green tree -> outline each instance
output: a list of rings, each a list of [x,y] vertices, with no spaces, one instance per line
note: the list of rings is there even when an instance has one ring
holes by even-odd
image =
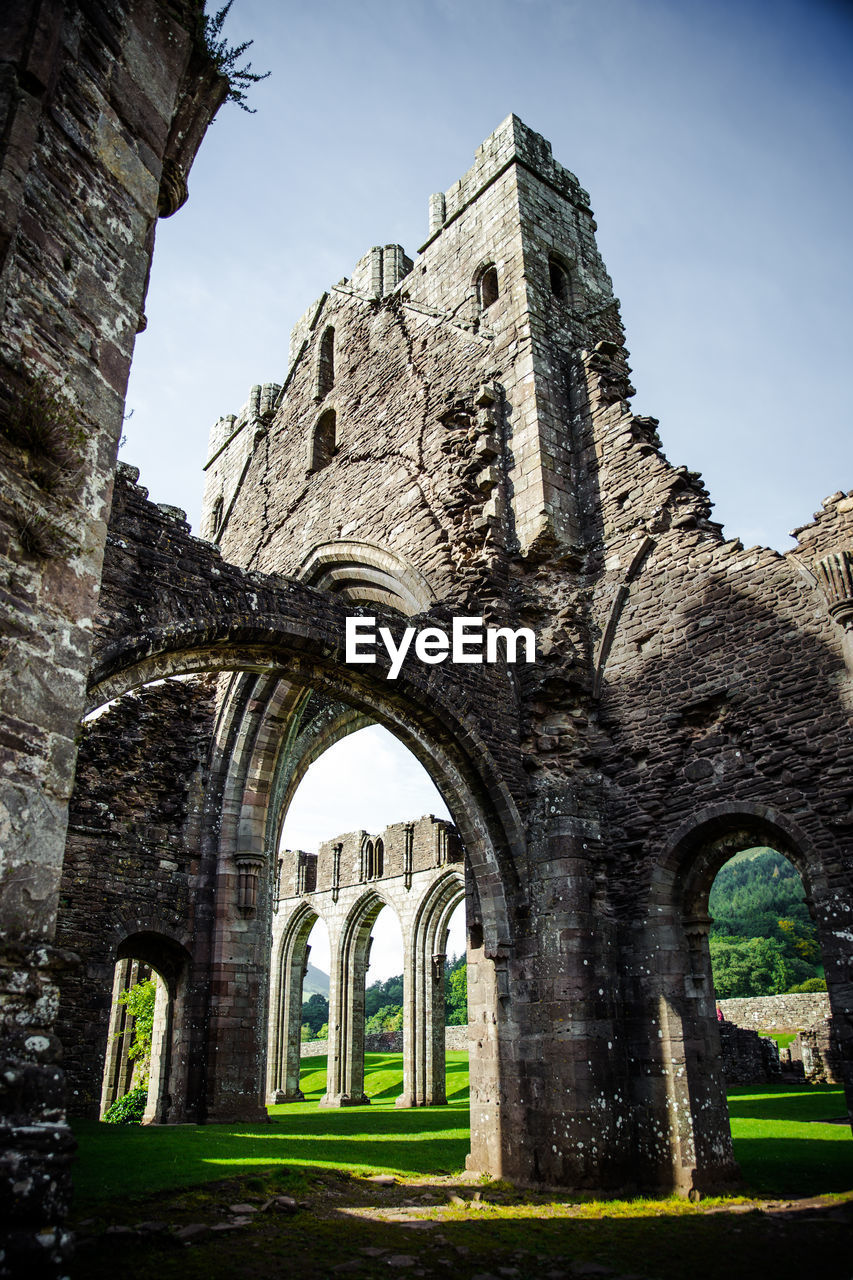
[[[302,1007],[302,1025],[308,1025],[312,1033],[311,1038],[316,1037],[318,1029],[324,1022],[328,1022],[329,1012],[328,1000],[322,994],[314,993]]]
[[[125,1006],[133,1020],[131,1045],[128,1054],[129,1059],[137,1061],[139,1065],[137,1073],[140,1086],[147,1086],[150,1070],[155,1002],[156,998],[156,980],[152,978],[138,982],[118,996],[118,1002]]]
[[[711,932],[713,969],[717,996],[725,998],[733,981],[740,987],[753,987],[747,994],[769,994],[771,989],[784,991],[823,974],[816,928],[805,902],[802,881],[796,869],[788,859],[771,849],[763,848],[745,851],[731,859],[720,871],[711,890],[709,906],[713,921]],[[774,977],[759,963],[757,950],[732,951],[733,940],[769,940],[775,942],[784,959],[786,986],[777,989],[778,967]],[[720,939],[728,939],[722,947]]]
[[[787,990],[790,982],[790,968],[781,946],[775,939],[759,938],[747,938],[713,935],[709,938],[715,989],[718,998],[758,996],[778,994]]]
[[[445,1016],[447,1025],[466,1025],[468,1021],[467,1000],[467,963],[465,955],[447,964],[445,974]]]
[[[365,1015],[368,1020],[381,1009],[388,1007],[403,1008],[403,974],[393,976],[383,981],[378,980],[370,985],[365,992]]]
[[[402,1029],[403,1023],[403,1006],[388,1005],[378,1010],[365,1022],[365,1034],[374,1034],[390,1032],[395,1032]]]

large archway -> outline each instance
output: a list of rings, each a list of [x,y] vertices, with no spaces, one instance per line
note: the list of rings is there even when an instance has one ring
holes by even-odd
[[[645,931],[649,940],[646,954],[652,979],[648,986],[647,1019],[657,1030],[657,1044],[651,1039],[634,1086],[646,1100],[649,1119],[662,1113],[670,1116],[665,1150],[651,1127],[644,1127],[642,1109],[638,1111],[638,1139],[651,1164],[658,1163],[665,1184],[674,1170],[676,1184],[688,1189],[700,1190],[733,1182],[738,1175],[731,1142],[709,942],[710,925],[709,898],[717,873],[736,853],[759,846],[769,846],[786,856],[799,871],[816,925],[825,967],[830,1004],[838,1016],[838,1039],[849,1033],[844,1014],[850,947],[835,925],[836,907],[819,851],[792,819],[760,804],[728,802],[702,812],[675,832],[656,869]]]
[[[470,1013],[478,1031],[471,1064],[472,1166],[500,1172],[503,1146],[501,1096],[502,1037],[511,1054],[506,1002],[499,999],[495,959],[506,965],[510,936],[504,883],[518,891],[517,858],[524,845],[522,828],[506,778],[468,716],[458,714],[453,680],[447,690],[415,672],[392,683],[381,670],[350,669],[341,664],[321,627],[313,637],[278,614],[261,641],[257,618],[250,631],[232,615],[130,637],[105,648],[92,676],[92,705],[155,676],[202,670],[221,673],[214,747],[208,788],[209,808],[222,814],[215,836],[207,832],[217,906],[209,947],[211,981],[208,1043],[217,1047],[206,1076],[206,1119],[223,1121],[262,1115],[266,1100],[263,1062],[269,1044],[282,1093],[289,1097],[297,1086],[287,1050],[296,1003],[269,1032],[263,1014],[271,977],[264,949],[269,926],[272,876],[282,809],[305,769],[324,744],[369,722],[382,724],[420,760],[443,795],[465,845],[471,884],[471,964],[480,975]],[[443,1097],[443,1045],[436,1042],[443,1025],[443,969],[433,962],[438,938],[462,890],[457,883],[454,900],[437,905],[417,944],[430,949],[428,971],[439,975],[429,994],[408,961],[409,986],[420,987],[420,1009],[430,1010],[429,1027],[407,1041],[405,1100],[412,1106]],[[330,1052],[330,1099],[361,1096],[363,1089],[352,1073],[358,1056],[351,1038]],[[286,957],[273,981],[292,991],[306,934]],[[251,1035],[232,1045],[235,1014],[255,1022]],[[353,957],[370,933],[367,916],[352,926]],[[346,1010],[350,991],[332,997]],[[500,724],[499,697],[494,710]]]

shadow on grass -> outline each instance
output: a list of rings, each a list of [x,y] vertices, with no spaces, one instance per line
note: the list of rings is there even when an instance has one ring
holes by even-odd
[[[502,1274],[524,1278],[589,1274],[651,1276],[659,1280],[750,1280],[771,1275],[774,1280],[798,1280],[815,1275],[827,1280],[850,1277],[845,1247],[851,1210],[813,1207],[775,1221],[759,1211],[709,1213],[684,1201],[591,1202],[577,1207],[517,1197],[512,1204],[471,1202],[471,1189],[463,1190],[465,1205],[449,1208],[415,1233],[411,1220],[388,1220],[386,1192],[363,1182],[325,1183],[332,1192],[319,1211],[288,1217],[258,1214],[246,1230],[202,1240],[187,1252],[149,1238],[131,1240],[107,1235],[86,1256],[85,1280],[148,1280],[153,1273],[160,1280],[280,1280],[284,1276],[299,1276],[303,1280],[327,1280],[340,1271],[355,1280],[373,1280],[399,1266],[405,1274],[471,1280]],[[238,1195],[233,1182],[195,1195],[177,1211],[198,1221],[210,1217],[222,1195]],[[421,1202],[446,1206],[446,1188],[426,1180],[405,1188]],[[304,1189],[310,1202],[316,1203],[324,1184],[315,1176]],[[246,1182],[258,1199],[274,1190],[255,1178]],[[160,1201],[144,1207],[148,1217],[164,1213]]]
[[[745,1184],[751,1191],[777,1197],[813,1196],[850,1191],[853,1187],[853,1146],[826,1138],[776,1137],[768,1136],[734,1138],[734,1152]]]
[[[831,1121],[845,1115],[847,1110],[843,1090],[833,1086],[820,1085],[792,1087],[788,1085],[759,1085],[732,1089],[728,1095],[729,1116],[733,1119],[766,1120],[776,1122],[796,1122]]]
[[[129,1198],[276,1167],[324,1167],[370,1173],[390,1171],[402,1176],[461,1173],[470,1144],[467,1104],[431,1108],[397,1109],[391,1104],[322,1111],[308,1102],[271,1108],[271,1123],[198,1126],[110,1126],[91,1121],[74,1122],[74,1131],[80,1145],[74,1172],[75,1206],[120,1196]]]

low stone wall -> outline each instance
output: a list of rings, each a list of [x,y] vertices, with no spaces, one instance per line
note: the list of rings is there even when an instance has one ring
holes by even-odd
[[[725,1019],[741,1027],[762,1030],[805,1030],[820,1026],[831,1017],[827,992],[811,993],[791,993],[765,997],[724,999],[717,1001]]]
[[[773,1040],[759,1036],[756,1031],[740,1027],[727,1020],[718,1024],[721,1044],[721,1063],[723,1075],[728,1085],[765,1082],[777,1077],[780,1072],[780,1060],[778,1048]]]
[[[394,1033],[382,1033],[365,1036],[365,1052],[390,1052],[401,1053],[403,1049],[403,1032]],[[468,1047],[468,1027],[464,1026],[445,1026],[445,1052],[459,1052],[466,1051]],[[328,1040],[313,1040],[302,1043],[300,1053],[301,1059],[328,1054]]]
[[[469,1043],[468,1036],[468,1024],[459,1026],[445,1026],[445,1048],[446,1052],[464,1052],[468,1050]]]

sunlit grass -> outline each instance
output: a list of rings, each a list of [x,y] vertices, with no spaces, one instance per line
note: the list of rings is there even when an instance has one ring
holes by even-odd
[[[745,1182],[756,1192],[779,1196],[810,1195],[853,1190],[853,1138],[849,1124],[827,1123],[847,1116],[843,1090],[834,1086],[818,1085],[793,1088],[789,1085],[740,1086],[729,1093],[729,1109],[735,1152]]]
[[[780,1050],[787,1047],[797,1039],[798,1031],[781,1032],[759,1031],[758,1034],[764,1038],[773,1039],[777,1044]]]
[[[272,1170],[339,1169],[362,1175],[388,1171],[404,1178],[461,1173],[469,1147],[467,1054],[452,1053],[447,1060],[448,1106],[399,1110],[394,1103],[402,1087],[402,1057],[398,1054],[366,1054],[365,1090],[372,1100],[369,1106],[327,1110],[316,1106],[326,1084],[326,1058],[307,1059],[301,1077],[305,1101],[269,1108],[271,1123],[203,1126],[117,1127],[88,1122],[74,1122],[80,1148],[75,1173],[77,1205],[196,1185],[234,1175]],[[842,1090],[829,1087],[756,1086],[732,1089],[729,1103],[736,1154],[748,1190],[772,1196],[808,1195],[853,1190],[853,1143],[849,1127],[826,1122],[845,1114]]]
[[[388,1171],[403,1177],[461,1172],[469,1146],[468,1091],[468,1058],[466,1053],[447,1053],[448,1106],[399,1110],[394,1104],[402,1088],[402,1054],[365,1054],[365,1092],[372,1102],[367,1106],[327,1110],[316,1106],[326,1085],[326,1057],[307,1059],[299,1080],[306,1100],[268,1108],[271,1124],[152,1126],[111,1126],[89,1121],[74,1121],[74,1131],[80,1145],[74,1175],[76,1204],[189,1186],[245,1172],[275,1167],[340,1169],[365,1175]]]

